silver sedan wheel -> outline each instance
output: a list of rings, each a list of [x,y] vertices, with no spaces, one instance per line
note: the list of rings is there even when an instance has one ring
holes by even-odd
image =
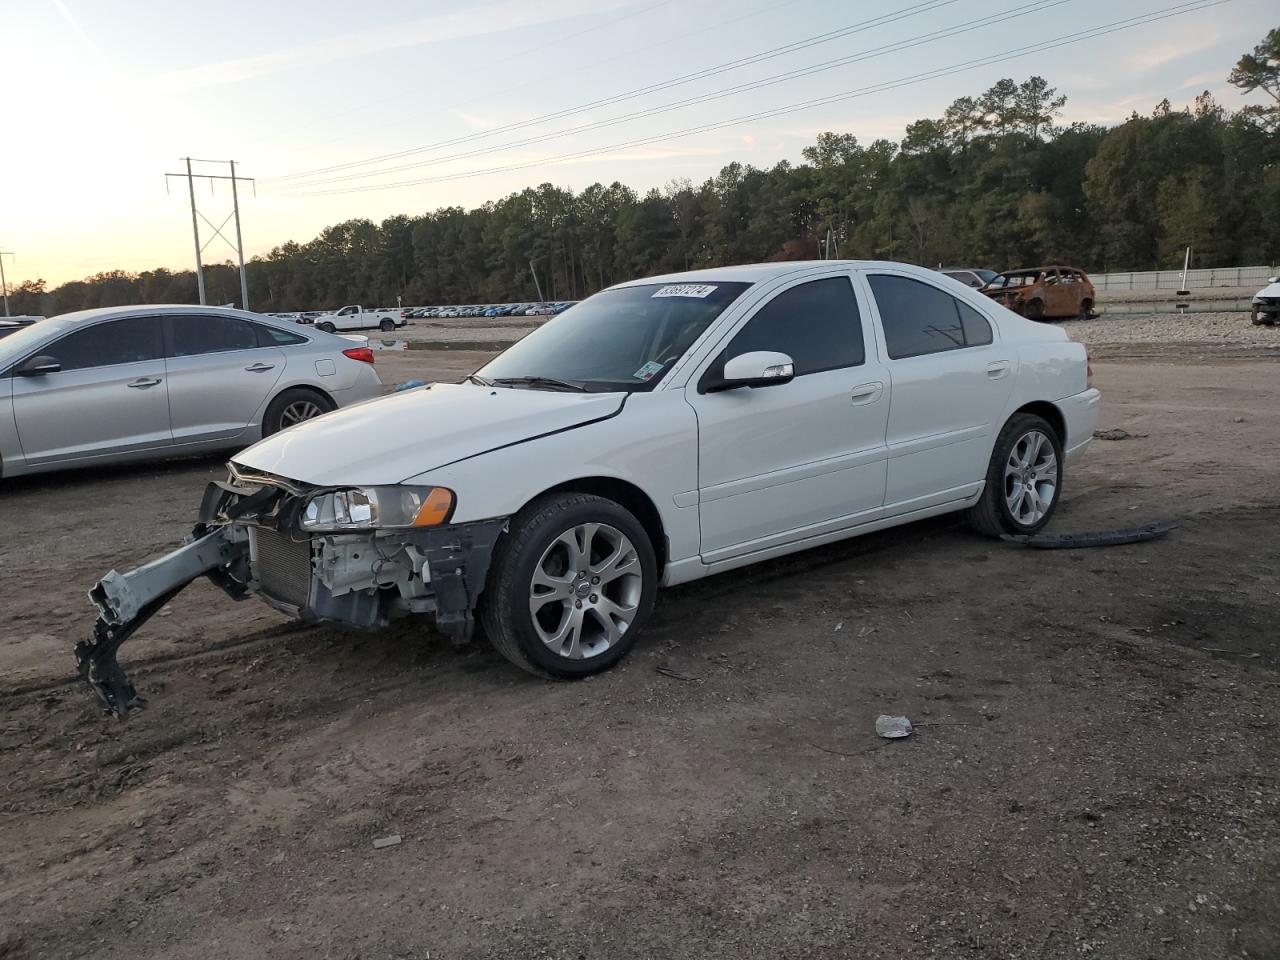
[[[282,412],[280,424],[282,429],[321,415],[324,411],[318,403],[310,400],[295,400],[287,405]]]
[[[1058,466],[1052,442],[1045,434],[1033,429],[1020,437],[1012,446],[1005,468],[1004,481],[1006,503],[1014,521],[1023,526],[1032,526],[1040,521],[1048,512],[1055,496],[1058,482]]]
[[[618,643],[637,615],[642,594],[643,574],[639,556],[630,539],[614,526],[597,523],[583,523],[563,532],[549,545],[535,567],[531,581],[529,606],[533,624],[541,641],[556,655],[575,660],[595,658]]]

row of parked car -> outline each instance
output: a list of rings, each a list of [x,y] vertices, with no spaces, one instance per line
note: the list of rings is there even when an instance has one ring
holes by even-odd
[[[542,316],[559,314],[573,305],[574,301],[561,301],[557,302],[531,302],[478,305],[430,306],[407,308],[405,314],[408,319],[428,319],[485,318],[517,316]]]

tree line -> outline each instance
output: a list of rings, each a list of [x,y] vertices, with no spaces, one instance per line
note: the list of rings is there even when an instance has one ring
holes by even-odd
[[[1067,99],[1037,75],[1020,82],[1002,79],[981,95],[956,98],[941,117],[913,122],[899,143],[881,139],[865,145],[848,133],[822,132],[797,165],[784,160],[767,169],[733,162],[699,185],[681,179],[642,194],[618,182],[591,185],[577,193],[545,182],[470,210],[455,206],[382,220],[354,219],[328,227],[308,243],[287,242],[246,264],[252,309],[269,312],[365,305],[483,303],[534,299],[577,299],[621,280],[665,272],[746,262],[834,256],[1008,269],[1048,262],[1068,263],[1095,272],[1180,267],[1185,246],[1192,246],[1197,267],[1280,262],[1280,30],[1273,29],[1258,47],[1239,61],[1228,79],[1244,91],[1263,90],[1277,105],[1226,110],[1206,92],[1182,110],[1165,101],[1115,127],[1057,123]],[[195,273],[160,269],[140,273],[106,272],[47,291],[43,281],[27,281],[10,295],[15,312],[52,314],[93,307],[156,302],[196,302]],[[228,262],[205,267],[209,303],[239,301],[236,269]]]

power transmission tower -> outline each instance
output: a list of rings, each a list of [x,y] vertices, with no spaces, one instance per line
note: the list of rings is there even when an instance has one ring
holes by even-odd
[[[249,310],[247,283],[244,261],[237,183],[241,181],[253,182],[256,197],[256,181],[252,178],[236,175],[236,161],[204,160],[185,157],[186,171],[182,173],[165,173],[167,191],[170,177],[185,177],[188,181],[196,262],[196,272],[200,304],[207,304],[202,258],[202,253],[218,236],[237,251],[241,292],[241,309]],[[207,179],[212,193],[215,180],[229,180],[231,184],[233,211],[217,226],[197,208],[194,190],[194,179]],[[193,173],[192,162],[197,163],[229,163],[230,175]],[[199,224],[201,218],[215,233],[205,243],[201,243]],[[222,229],[233,218],[235,226],[235,244],[222,233]]]
[[[15,255],[11,252],[5,251],[0,251],[0,290],[3,294],[4,316],[10,317],[10,310],[7,292],[7,282],[4,275],[3,257],[7,256],[16,259]]]

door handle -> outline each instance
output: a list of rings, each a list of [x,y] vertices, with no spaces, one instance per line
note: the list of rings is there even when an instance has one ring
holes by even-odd
[[[244,368],[248,372],[254,372],[256,373],[269,371],[274,368],[274,364],[267,364],[259,362]]]
[[[873,382],[854,387],[851,393],[851,402],[856,405],[863,405],[872,403],[879,399],[883,391],[883,382]]]
[[[156,378],[140,378],[126,385],[131,388],[144,389],[159,385],[162,381]]]
[[[990,380],[998,380],[1008,375],[1011,368],[1011,362],[1007,360],[991,362],[987,367],[987,375]]]

